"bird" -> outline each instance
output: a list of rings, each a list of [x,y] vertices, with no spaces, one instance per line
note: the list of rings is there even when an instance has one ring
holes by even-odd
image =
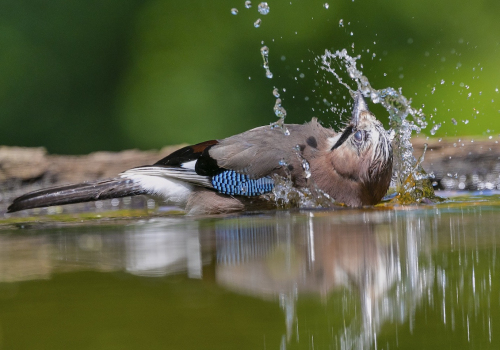
[[[387,192],[391,181],[393,156],[390,133],[368,108],[362,93],[358,90],[354,95],[352,116],[343,129],[337,132],[320,124],[316,118],[305,124],[290,124],[261,126],[224,139],[206,141],[179,149],[152,165],[141,166],[127,170],[110,179],[60,186],[34,191],[16,198],[8,208],[9,213],[27,209],[140,195],[149,195],[159,197],[167,204],[183,208],[187,214],[219,214],[272,206],[267,195],[273,191],[277,177],[288,177],[296,188],[304,188],[313,186],[329,196],[336,202],[352,207],[370,206],[379,203]]]

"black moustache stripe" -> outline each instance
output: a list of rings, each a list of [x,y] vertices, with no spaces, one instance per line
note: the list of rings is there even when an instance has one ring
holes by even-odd
[[[348,126],[344,131],[339,139],[336,143],[332,148],[331,150],[333,150],[341,146],[348,138],[351,135],[353,131],[353,126]]]

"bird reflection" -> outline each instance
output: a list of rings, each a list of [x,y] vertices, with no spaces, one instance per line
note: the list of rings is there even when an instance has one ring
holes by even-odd
[[[0,235],[0,298],[14,298],[18,292],[17,283],[33,280],[49,280],[55,275],[79,271],[120,272],[142,276],[141,280],[160,277],[167,281],[171,275],[180,274],[195,279],[203,279],[203,284],[218,284],[219,288],[210,288],[220,295],[220,288],[270,301],[283,309],[285,330],[276,334],[281,340],[283,349],[294,341],[300,343],[299,336],[326,340],[336,349],[368,349],[377,344],[377,336],[384,328],[384,336],[397,336],[397,327],[391,325],[404,324],[405,331],[413,332],[420,312],[429,310],[440,315],[439,320],[455,332],[467,332],[469,339],[494,334],[492,320],[496,306],[490,306],[495,294],[495,277],[498,272],[497,256],[498,244],[498,212],[476,209],[481,215],[466,216],[452,208],[448,211],[406,211],[350,210],[289,212],[285,211],[253,215],[192,219],[169,217],[139,220],[109,227],[96,225],[80,226],[76,229],[43,228],[33,231],[37,234],[17,234],[7,231]],[[199,288],[201,283],[189,282],[183,288]],[[322,302],[319,313],[315,308],[318,300]],[[183,310],[188,314],[196,309]]]
[[[285,216],[280,220],[271,220],[267,226],[265,220],[246,218],[230,221],[220,221],[216,226],[217,258],[216,279],[219,284],[234,291],[267,299],[278,298],[285,315],[286,331],[286,341],[290,341],[297,321],[296,304],[298,294],[319,294],[324,301],[335,290],[347,289],[357,293],[361,307],[361,326],[364,330],[360,336],[362,343],[371,343],[374,333],[381,325],[383,318],[378,305],[401,274],[396,242],[384,239],[384,232],[378,232],[374,224],[338,222],[329,217],[314,217],[314,213],[309,213],[300,220],[290,220]]]

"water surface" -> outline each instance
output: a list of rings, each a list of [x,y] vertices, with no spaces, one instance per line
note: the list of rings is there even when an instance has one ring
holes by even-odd
[[[463,202],[451,201],[435,206],[414,206],[357,210],[275,211],[218,217],[192,218],[180,216],[145,217],[141,219],[93,222],[87,221],[75,226],[58,222],[29,225],[22,229],[5,226],[0,232],[0,349],[313,349],[496,349],[500,347],[499,268],[496,253],[500,240],[500,208],[497,197],[482,196]]]

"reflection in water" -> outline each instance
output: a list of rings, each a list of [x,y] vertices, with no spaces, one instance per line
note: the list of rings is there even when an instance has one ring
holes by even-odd
[[[255,223],[250,219],[241,219],[228,223],[221,221],[216,227],[218,262],[217,281],[228,288],[240,292],[263,297],[277,296],[285,313],[286,331],[286,342],[290,341],[295,327],[298,340],[299,330],[296,308],[297,295],[302,293],[319,294],[324,301],[333,290],[345,288],[352,291],[359,300],[361,315],[341,330],[338,336],[340,348],[361,348],[376,341],[376,335],[384,321],[405,317],[408,309],[413,309],[427,283],[422,277],[428,271],[418,268],[418,261],[409,262],[409,258],[417,260],[416,253],[407,259],[410,272],[402,274],[398,242],[392,239],[387,227],[376,224],[385,218],[372,215],[367,224],[362,224],[333,220],[329,217],[314,218],[314,213],[308,213],[307,217],[297,218],[283,217],[267,226],[258,218]],[[396,285],[398,291],[394,296],[389,297],[388,290]],[[408,283],[415,283],[415,289],[409,288]],[[417,242],[411,241],[406,246],[411,246]],[[408,239],[414,239],[413,235],[407,235]],[[408,255],[415,252],[408,250]]]
[[[56,274],[82,270],[121,271],[140,276],[156,277],[187,273],[188,278],[213,280],[213,274],[203,275],[205,269],[214,269],[216,283],[225,290],[279,304],[284,314],[284,331],[281,336],[281,348],[312,348],[320,342],[324,348],[359,349],[398,347],[401,333],[412,333],[435,318],[439,326],[474,344],[490,344],[495,336],[493,329],[500,320],[493,318],[498,307],[498,295],[492,293],[498,268],[496,262],[497,228],[500,220],[497,210],[487,207],[470,207],[466,209],[449,208],[406,211],[368,211],[306,212],[300,213],[278,212],[267,215],[231,217],[212,219],[161,218],[112,229],[100,227],[38,231],[33,234],[0,234],[0,282],[14,282],[38,279],[49,279]]]
[[[187,271],[189,278],[202,278],[202,265],[198,226],[196,221],[180,227],[176,224],[179,220],[173,220],[170,222],[163,221],[150,223],[146,225],[143,224],[135,225],[127,229],[126,238],[126,270],[133,274],[147,276],[162,276]]]

